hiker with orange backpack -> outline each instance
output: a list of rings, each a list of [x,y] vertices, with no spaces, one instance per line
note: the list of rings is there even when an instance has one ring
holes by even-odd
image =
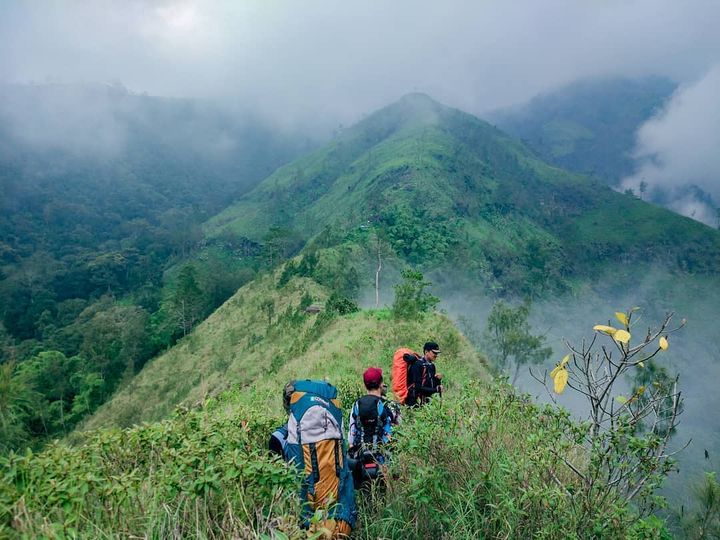
[[[435,362],[440,353],[440,349],[438,344],[434,342],[425,342],[423,349],[423,356],[419,358],[410,365],[408,370],[407,381],[408,392],[405,404],[414,407],[422,405],[428,402],[433,395],[437,394],[441,396],[443,391],[442,380],[442,376],[436,372]]]

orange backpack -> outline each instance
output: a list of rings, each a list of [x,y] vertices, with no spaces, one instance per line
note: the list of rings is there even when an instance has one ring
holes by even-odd
[[[412,355],[415,359],[419,359],[420,355],[407,348],[401,348],[396,350],[393,356],[393,360],[391,376],[392,384],[392,390],[396,398],[401,404],[405,404],[408,395],[407,376],[409,367],[412,362],[405,360],[405,355]]]

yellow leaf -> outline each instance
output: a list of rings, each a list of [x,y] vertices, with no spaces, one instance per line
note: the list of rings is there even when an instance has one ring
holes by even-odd
[[[663,336],[663,337],[660,338],[659,343],[659,347],[664,351],[668,349],[668,342],[667,338]]]
[[[564,366],[568,363],[571,356],[572,355],[568,354],[563,357],[563,358],[555,367],[550,373],[550,377],[553,378],[555,377],[559,370],[564,369]]]
[[[622,312],[616,312],[615,315],[616,319],[622,324],[627,327],[629,322],[626,314]]]
[[[628,402],[628,398],[627,398],[624,396],[617,396],[616,399],[620,404],[624,404]]]
[[[644,362],[640,361],[639,361],[637,365],[642,368],[644,368],[645,367]]]
[[[599,331],[604,333],[608,335],[614,335],[618,330],[615,328],[611,326],[599,325],[593,326],[593,330]]]
[[[564,390],[568,380],[568,373],[566,369],[563,368],[558,371],[554,377],[554,391],[558,394],[562,394]]]
[[[618,330],[614,333],[613,337],[616,341],[627,344],[631,338],[631,334],[628,332],[624,330]]]
[[[637,395],[642,395],[645,391],[646,387],[642,385],[638,387],[637,391]]]

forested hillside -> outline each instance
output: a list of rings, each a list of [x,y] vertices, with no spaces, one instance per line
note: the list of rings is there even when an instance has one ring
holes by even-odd
[[[636,166],[632,155],[635,147],[637,130],[648,120],[659,113],[676,88],[676,84],[667,79],[656,77],[637,79],[609,78],[581,81],[536,97],[525,105],[488,114],[487,119],[509,134],[520,139],[544,161],[566,169],[590,175],[615,185],[624,177],[633,173]]]
[[[159,98],[130,93],[121,86],[39,85],[35,86],[0,86],[0,361],[5,376],[23,380],[22,399],[27,403],[20,423],[28,429],[3,434],[1,446],[32,443],[47,436],[67,433],[78,420],[104,401],[123,378],[131,378],[149,358],[170,345],[250,279],[261,265],[258,246],[221,238],[211,244],[203,241],[201,223],[306,147],[307,139],[281,133],[253,116],[197,101]],[[166,273],[169,269],[199,252],[204,251],[194,266]]]

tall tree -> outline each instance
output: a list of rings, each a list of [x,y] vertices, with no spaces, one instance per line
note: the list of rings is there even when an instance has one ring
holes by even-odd
[[[521,366],[529,364],[538,364],[548,359],[552,352],[551,348],[543,346],[545,340],[544,336],[533,335],[528,321],[531,306],[528,301],[515,308],[502,301],[498,301],[494,305],[488,318],[485,334],[485,338],[488,344],[491,357],[498,369],[507,373],[510,368],[510,364],[514,365],[514,373],[512,379],[512,385],[516,382]]]
[[[425,280],[421,272],[409,269],[401,271],[402,282],[395,286],[395,298],[393,306],[393,313],[395,317],[402,319],[411,319],[416,318],[422,313],[432,311],[439,304],[439,299],[426,290],[432,283]]]
[[[172,294],[170,301],[172,312],[178,325],[182,331],[184,337],[191,330],[201,317],[203,313],[204,303],[204,295],[198,283],[195,267],[191,265],[187,265],[182,268],[179,274],[174,292]]]

